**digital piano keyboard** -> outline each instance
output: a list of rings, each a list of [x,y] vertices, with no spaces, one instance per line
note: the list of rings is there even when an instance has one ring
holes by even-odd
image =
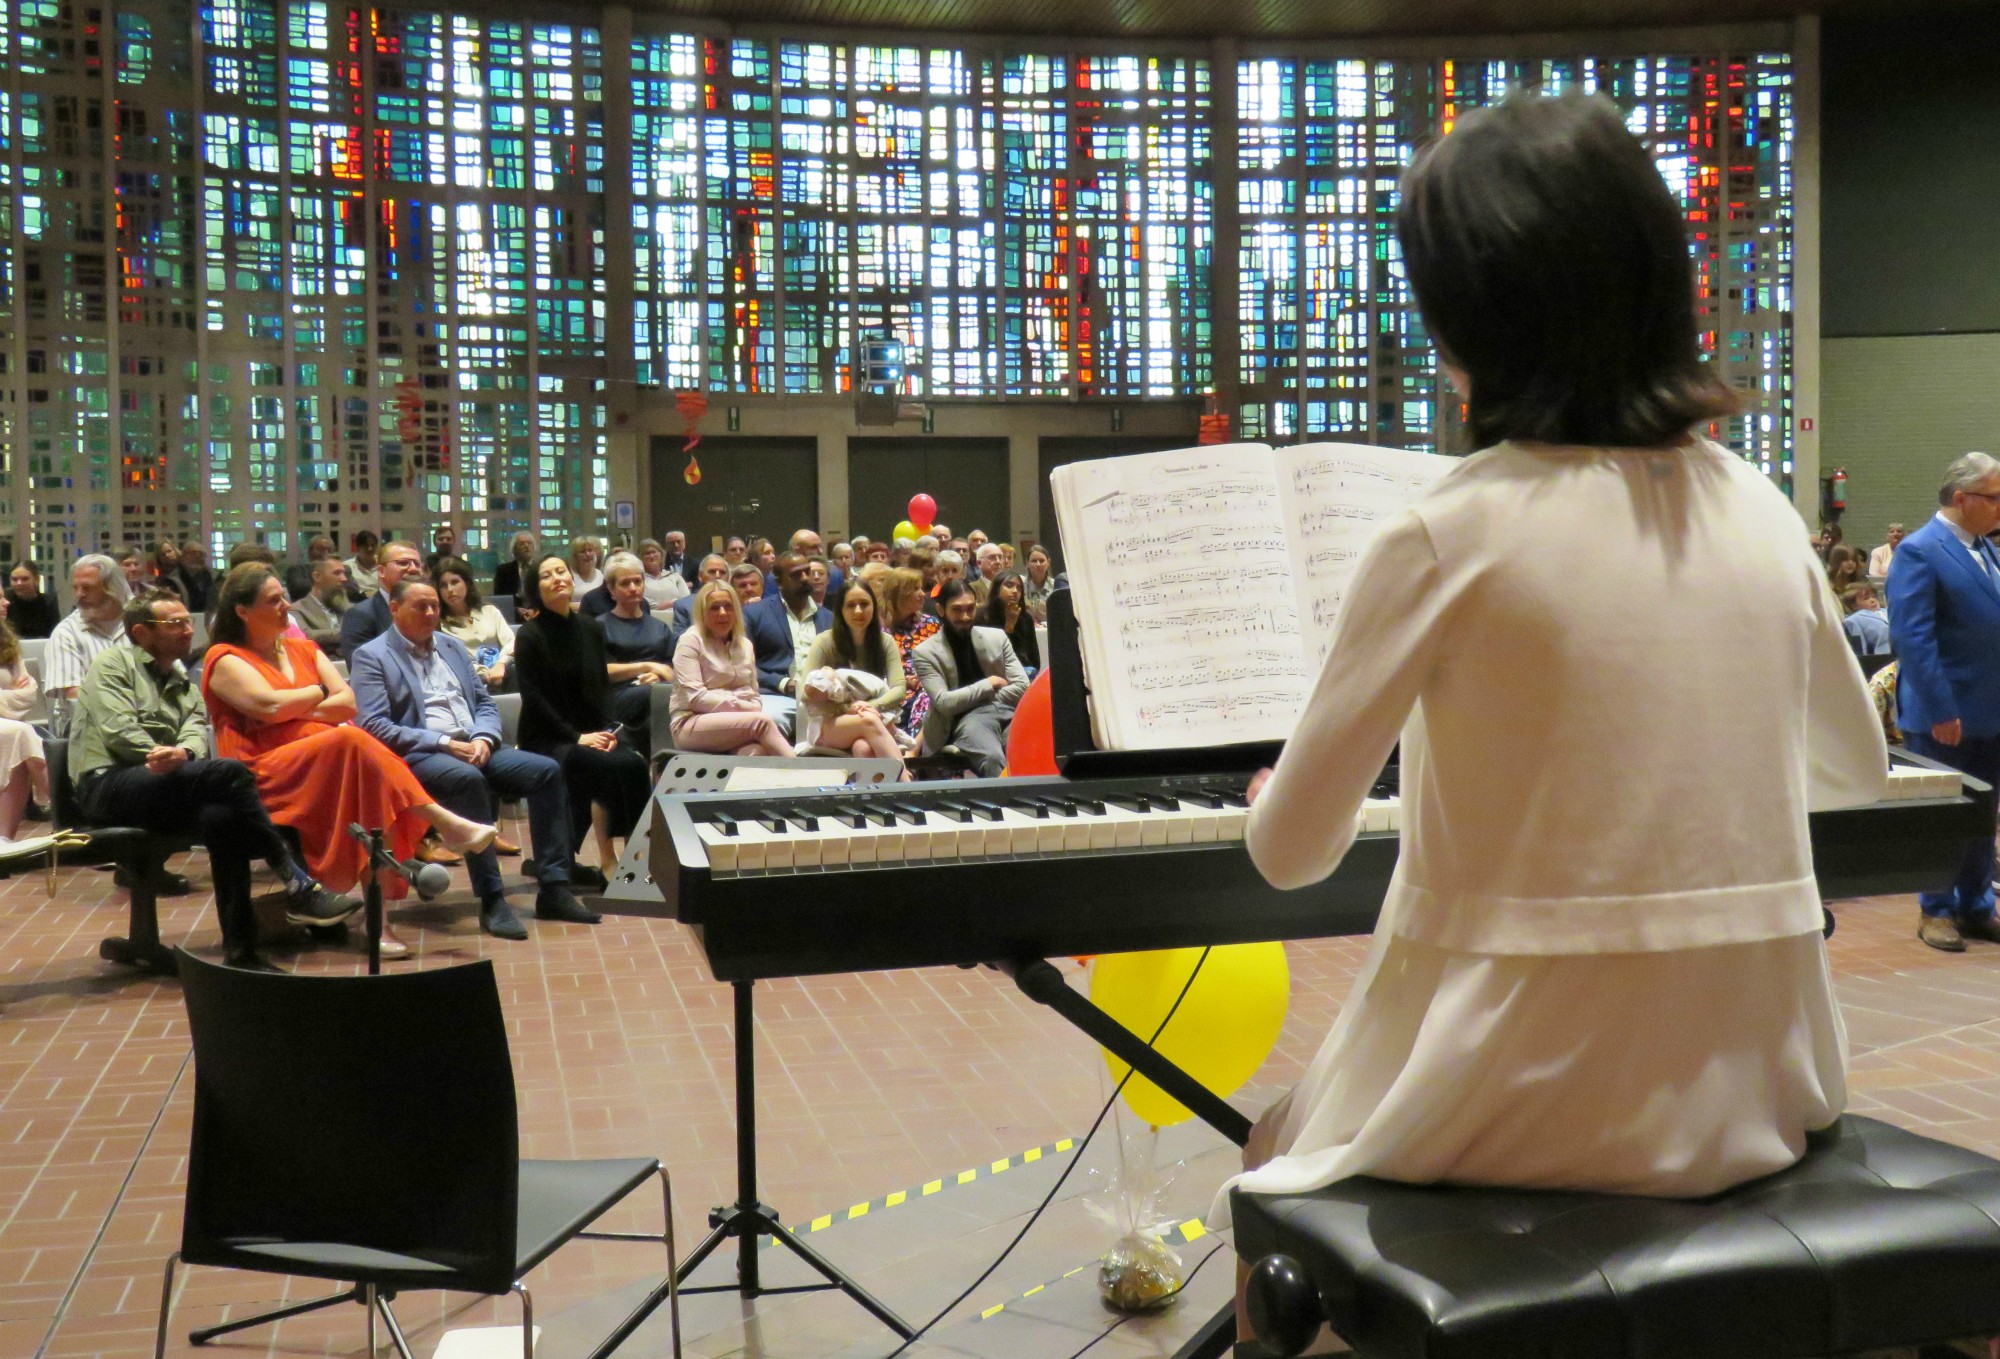
[[[606,911],[676,918],[696,930],[716,979],[725,981],[1364,933],[1372,929],[1398,856],[1400,804],[1392,765],[1360,811],[1359,837],[1335,874],[1316,886],[1282,893],[1262,881],[1242,844],[1248,774],[1233,772],[1072,779],[1057,777],[957,781],[806,792],[657,796],[649,834],[650,873],[659,901],[605,901]],[[1823,898],[1919,891],[1947,877],[1968,838],[1992,831],[1992,790],[1955,772],[1895,751],[1887,796],[1869,807],[1813,814],[1810,827]]]

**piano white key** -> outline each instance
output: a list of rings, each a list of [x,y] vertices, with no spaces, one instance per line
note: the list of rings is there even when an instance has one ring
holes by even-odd
[[[1165,828],[1165,843],[1171,845],[1183,845],[1192,843],[1194,825],[1197,817],[1193,808],[1184,803],[1178,810],[1158,810],[1153,814],[1160,818]]]
[[[796,828],[787,823],[783,831],[773,831],[760,825],[759,829],[765,835],[764,848],[765,871],[788,870],[793,867],[797,838]]]
[[[998,826],[1001,839],[999,848],[994,848],[994,835],[990,830],[987,839],[990,854],[1021,856],[1033,855],[1038,851],[1043,821],[1011,808],[1005,808]]]
[[[955,859],[961,855],[967,826],[942,812],[926,811],[926,828],[930,835],[930,854],[933,859]],[[983,834],[979,840],[983,846]]]
[[[1196,806],[1188,809],[1193,812],[1191,841],[1195,843],[1214,843],[1218,840],[1221,814],[1218,810]]]
[[[1218,841],[1240,842],[1244,837],[1249,813],[1247,808],[1225,806],[1218,815]]]
[[[720,827],[710,823],[696,822],[694,828],[706,852],[711,871],[718,873],[732,873],[737,871],[738,853],[738,842],[734,837],[724,834]]]
[[[927,823],[914,825],[899,820],[898,824],[902,834],[903,857],[906,862],[926,862],[933,856],[932,846],[936,833]]]
[[[1169,813],[1154,806],[1144,813],[1137,813],[1141,826],[1140,844],[1144,847],[1153,847],[1169,844]]]
[[[753,821],[743,820],[736,823],[737,857],[737,868],[739,872],[751,872],[760,873],[766,871],[768,846],[772,836],[762,825]]]
[[[1364,800],[1362,812],[1364,831],[1371,833],[1386,833],[1396,831],[1400,823],[1400,800],[1393,798],[1388,799],[1368,798]]]

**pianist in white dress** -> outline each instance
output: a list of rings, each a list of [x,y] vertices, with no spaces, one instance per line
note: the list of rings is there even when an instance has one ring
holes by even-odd
[[[1291,1096],[1265,1117],[1236,1185],[1255,1192],[1303,1192],[1349,1176],[1699,1197],[1789,1165],[1844,1106],[1845,1037],[1827,974],[1807,812],[1875,801],[1887,778],[1884,740],[1833,600],[1790,504],[1751,463],[1686,431],[1731,409],[1731,396],[1697,359],[1690,270],[1680,217],[1650,160],[1607,102],[1524,99],[1464,119],[1411,169],[1398,228],[1424,317],[1465,393],[1476,452],[1385,530],[1359,563],[1324,673],[1246,825],[1248,852],[1273,885],[1292,889],[1327,877],[1350,847],[1364,794],[1401,738],[1402,852],[1364,968],[1322,1048]]]

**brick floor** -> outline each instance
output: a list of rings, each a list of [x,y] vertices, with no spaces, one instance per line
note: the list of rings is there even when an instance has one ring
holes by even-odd
[[[179,988],[97,960],[97,939],[121,931],[125,905],[105,872],[65,868],[53,899],[39,873],[0,881],[0,887],[0,1356],[135,1357],[150,1352],[161,1265],[177,1236],[192,1085]],[[1098,1057],[1070,1028],[993,974],[946,969],[775,982],[758,988],[762,1196],[793,1222],[1081,1132],[1096,1114],[1105,1090]],[[391,967],[437,967],[491,956],[500,978],[520,1097],[523,1152],[534,1157],[658,1154],[674,1171],[681,1240],[697,1239],[708,1207],[734,1195],[728,989],[709,980],[693,937],[675,924],[611,918],[599,927],[537,925],[528,944],[501,944],[479,935],[464,891],[436,905],[402,908],[397,917],[416,958]],[[1852,1109],[2000,1155],[2000,948],[1978,945],[1954,958],[1919,945],[1908,898],[1841,903],[1832,956],[1853,1043]],[[1360,940],[1292,944],[1293,1002],[1283,1036],[1256,1083],[1278,1088],[1293,1078],[1318,1045],[1361,959]],[[552,1316],[657,1276],[658,1259],[643,1247],[593,1242],[570,1246],[532,1276],[539,1316]],[[171,1353],[187,1354],[186,1327],[328,1291],[312,1281],[199,1269],[182,1274]],[[214,1348],[231,1355],[353,1354],[363,1348],[359,1312],[347,1307],[231,1338]],[[513,1325],[513,1305],[457,1295],[406,1294],[398,1308],[422,1355],[445,1327]],[[176,864],[196,879],[195,896],[161,903],[164,936],[212,957],[217,943],[202,857]],[[394,1154],[393,1129],[381,1145],[302,1154],[301,1173],[367,1178],[371,1158]],[[851,1330],[823,1343],[796,1327],[778,1343],[749,1338],[727,1353],[833,1354],[854,1343]],[[302,972],[361,972],[358,949],[279,947],[278,956]],[[1067,1253],[1036,1260],[1030,1241],[1023,1277],[1053,1278],[1083,1262]],[[639,1195],[614,1225],[642,1228],[657,1202]]]

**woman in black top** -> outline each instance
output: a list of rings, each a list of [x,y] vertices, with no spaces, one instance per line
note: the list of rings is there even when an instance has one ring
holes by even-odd
[[[59,621],[59,614],[53,597],[42,591],[40,572],[33,562],[23,560],[15,563],[11,569],[5,596],[7,607],[6,618],[16,636],[23,639],[48,638]]]
[[[1019,571],[1008,570],[994,577],[978,621],[979,625],[998,629],[1006,634],[1024,670],[1032,677],[1040,668],[1040,656],[1034,618],[1026,605],[1027,588],[1025,579]]]
[[[564,768],[574,851],[592,824],[592,804],[602,806],[606,815],[600,846],[607,876],[612,869],[610,839],[628,837],[644,810],[649,790],[646,758],[611,729],[606,706],[609,687],[603,628],[575,612],[573,579],[564,557],[548,554],[536,564],[534,586],[538,614],[517,630],[515,659],[523,701],[519,738],[521,748],[554,759]]]

